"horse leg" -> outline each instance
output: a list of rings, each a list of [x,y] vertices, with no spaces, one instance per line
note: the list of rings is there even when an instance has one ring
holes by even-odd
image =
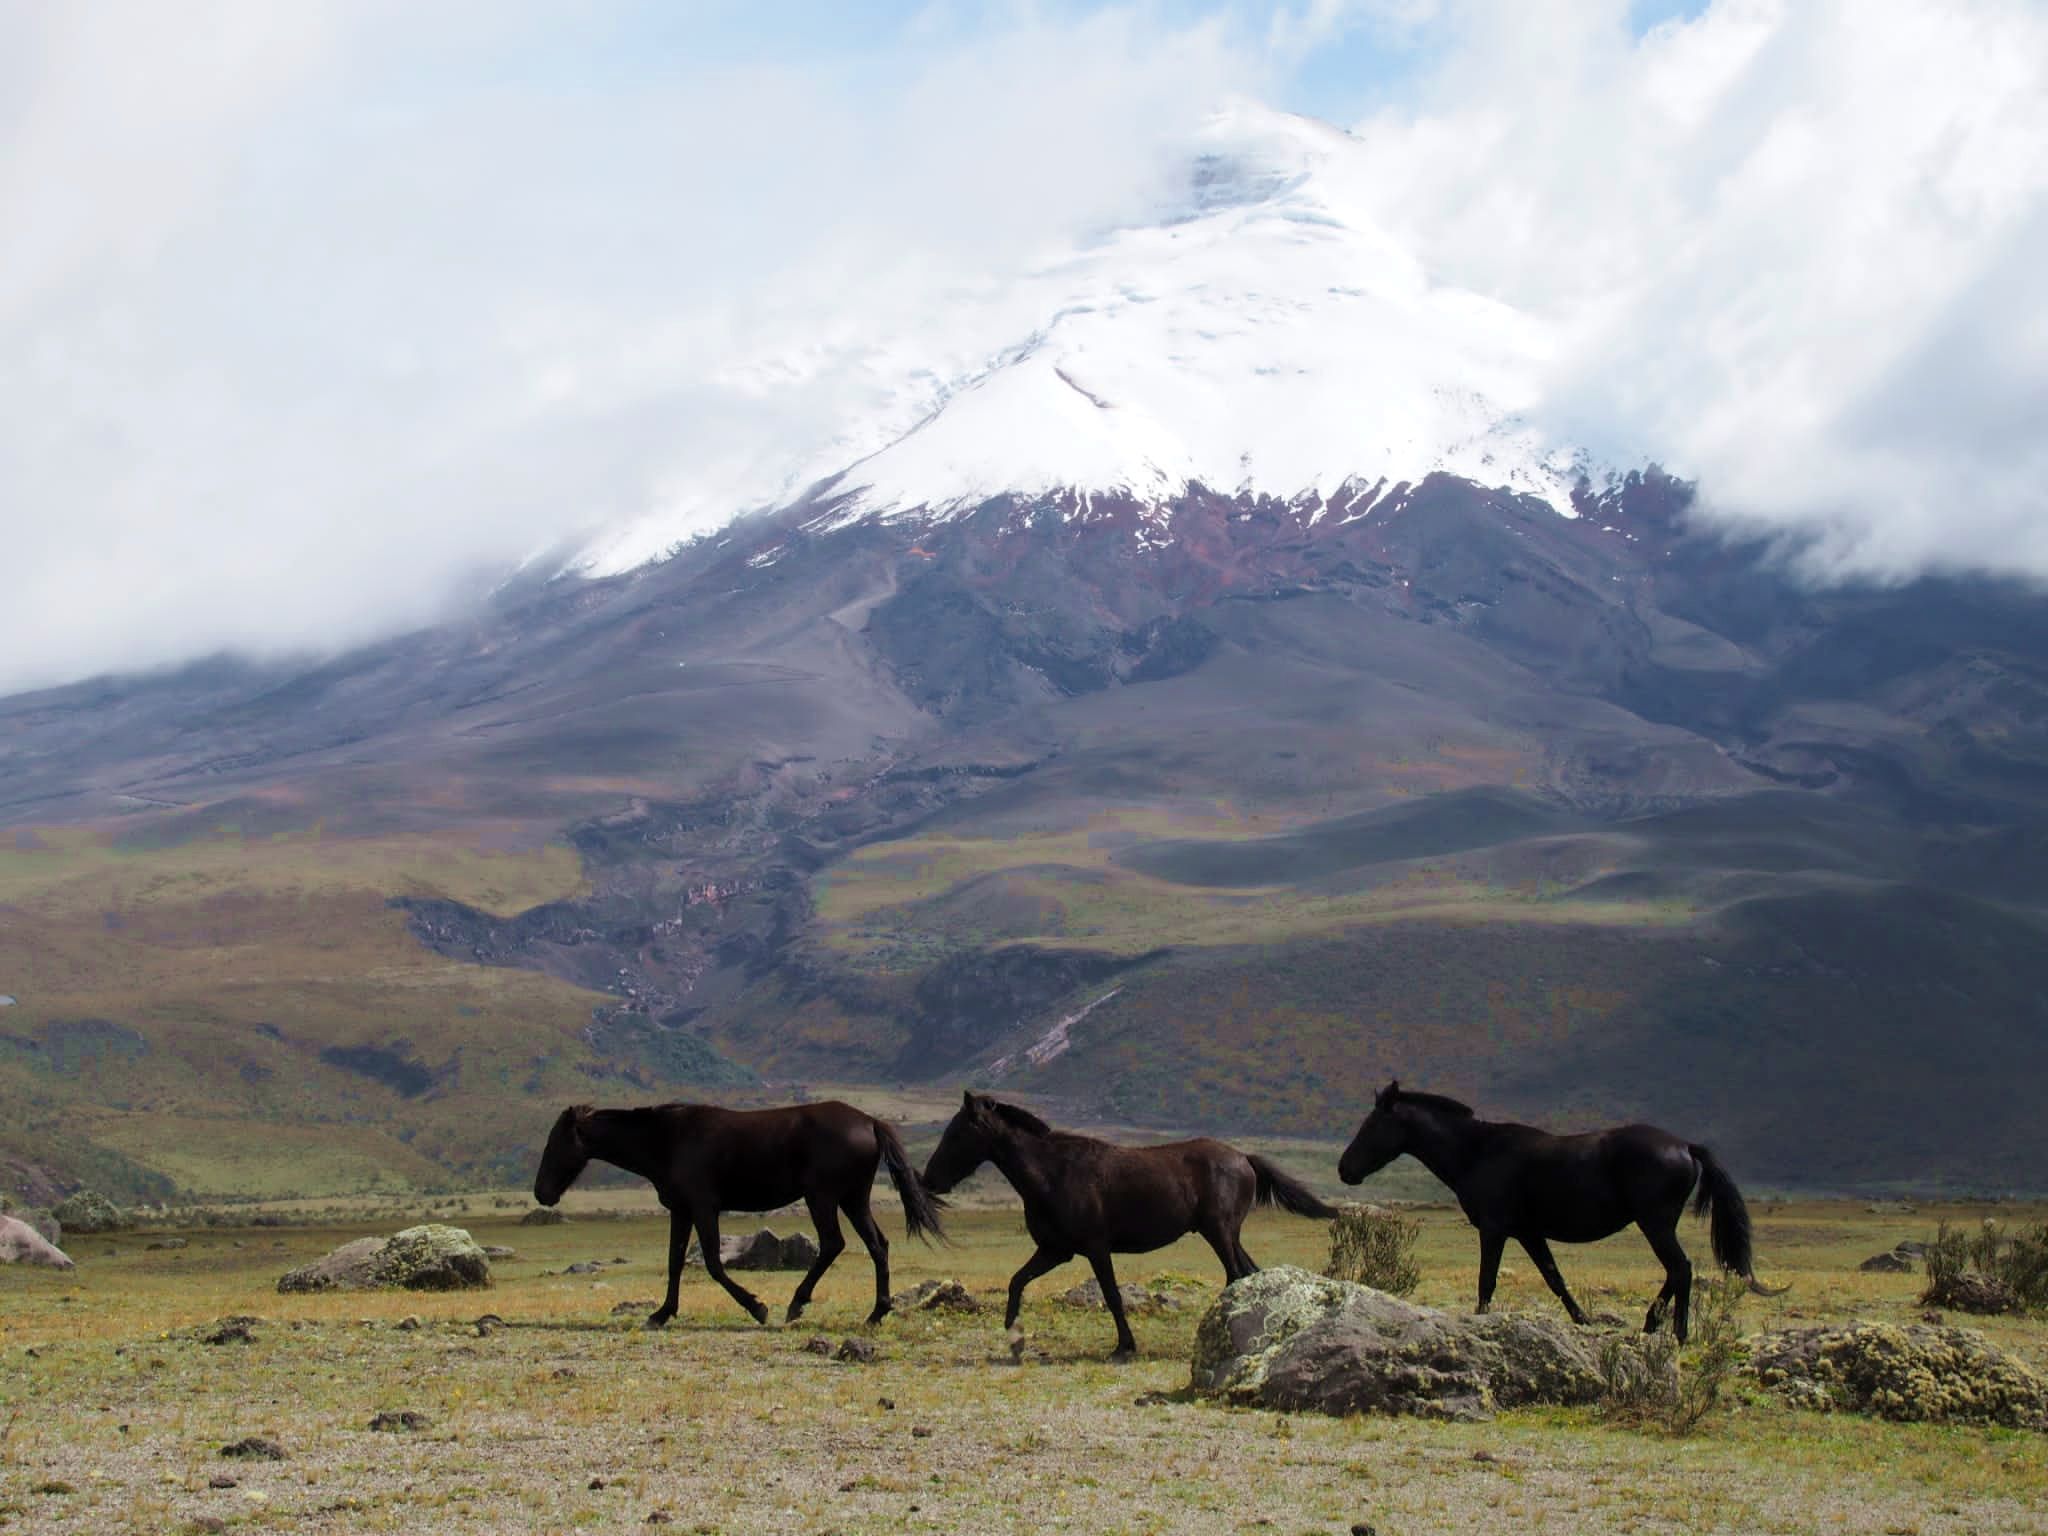
[[[1118,1342],[1112,1360],[1127,1361],[1136,1355],[1136,1345],[1127,1320],[1120,1289],[1115,1277],[1110,1252],[1105,1248],[1089,1253],[1088,1257],[1105,1300],[1116,1326]]]
[[[708,1209],[699,1215],[696,1223],[699,1243],[707,1271],[757,1323],[767,1323],[768,1309],[757,1297],[729,1277],[725,1269],[719,1249],[719,1214],[715,1208]]]
[[[794,1322],[809,1304],[817,1283],[846,1246],[833,1202],[826,1196],[806,1196],[806,1202],[818,1236],[819,1256],[801,1282],[788,1305],[785,1322]]]
[[[1480,1237],[1481,1242],[1477,1313],[1484,1314],[1489,1311],[1497,1281],[1498,1271],[1506,1240],[1504,1234],[1482,1230]]]
[[[1071,1253],[1056,1253],[1040,1245],[1013,1276],[1010,1283],[1004,1325],[1006,1330],[1015,1327],[1019,1316],[1024,1289],[1030,1282],[1062,1264],[1072,1257]]]
[[[658,1309],[647,1318],[645,1326],[651,1329],[663,1328],[678,1312],[680,1279],[687,1251],[691,1225],[690,1214],[686,1206],[671,1210],[671,1227],[669,1243],[667,1288],[664,1300]]]
[[[1574,1323],[1583,1326],[1587,1321],[1586,1314],[1570,1293],[1546,1240],[1539,1236],[1520,1238],[1520,1242],[1555,1295],[1561,1300]]]
[[[847,1217],[864,1244],[874,1266],[876,1286],[876,1303],[867,1321],[871,1325],[880,1322],[891,1310],[889,1290],[889,1244],[886,1236],[875,1219],[867,1199],[862,1197],[858,1202],[848,1201],[844,1207]]]
[[[1212,1248],[1223,1267],[1227,1285],[1250,1271],[1245,1268],[1240,1245],[1235,1234],[1227,1233],[1220,1223],[1211,1222],[1203,1227],[1201,1234]]]
[[[1674,1331],[1679,1344],[1686,1343],[1689,1331],[1689,1317],[1693,1272],[1691,1263],[1677,1236],[1675,1223],[1671,1226],[1643,1227],[1644,1232],[1655,1254],[1665,1267],[1667,1278],[1663,1291],[1651,1310],[1652,1321],[1661,1322],[1662,1307],[1667,1299],[1675,1303]],[[1655,1328],[1646,1323],[1646,1332],[1654,1332]]]
[[[1259,1267],[1244,1248],[1240,1238],[1235,1244],[1235,1251],[1239,1267],[1239,1278],[1258,1272]]]

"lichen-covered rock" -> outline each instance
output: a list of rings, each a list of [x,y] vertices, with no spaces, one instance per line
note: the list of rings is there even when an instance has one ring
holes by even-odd
[[[1560,1319],[1509,1314],[1466,1316],[1420,1307],[1363,1286],[1281,1266],[1254,1274],[1228,1286],[1198,1325],[1190,1381],[1193,1389],[1264,1407],[1340,1414],[1370,1412],[1470,1421],[1488,1419],[1498,1409],[1531,1403],[1589,1403],[1600,1399],[1603,1383],[1591,1341]]]
[[[1120,1281],[1118,1288],[1126,1313],[1180,1310],[1186,1303],[1187,1295],[1183,1287],[1161,1284],[1136,1284]],[[1098,1280],[1091,1278],[1062,1293],[1058,1299],[1066,1306],[1083,1309],[1106,1310],[1104,1294]]]
[[[389,1238],[367,1237],[350,1242],[321,1259],[288,1273],[277,1282],[280,1293],[366,1289],[455,1290],[487,1287],[491,1284],[489,1259],[465,1230],[439,1225],[411,1227]]]
[[[2001,1279],[1972,1269],[1945,1277],[1930,1286],[1922,1298],[1926,1303],[1976,1315],[1999,1315],[2019,1310],[2019,1300],[2011,1286]]]
[[[892,1297],[890,1301],[891,1310],[899,1313],[917,1311],[946,1311],[972,1313],[982,1311],[982,1304],[956,1279],[926,1279],[917,1285]]]
[[[2048,1430],[2048,1382],[1972,1330],[1940,1326],[1859,1322],[1767,1334],[1752,1343],[1750,1369],[1761,1383],[1798,1405],[1824,1411],[1850,1410],[1902,1421],[1965,1421]]]
[[[720,1260],[725,1268],[745,1270],[808,1270],[820,1256],[815,1239],[802,1233],[780,1238],[772,1229],[764,1228],[750,1234],[732,1234],[720,1236]],[[702,1264],[700,1249],[693,1243],[686,1256],[686,1264]]]
[[[127,1215],[105,1196],[90,1190],[79,1190],[56,1206],[52,1213],[63,1228],[74,1233],[99,1234],[122,1230],[130,1224]]]
[[[63,1270],[75,1268],[72,1260],[25,1222],[12,1216],[0,1215],[0,1264],[17,1264]]]
[[[520,1224],[524,1226],[537,1226],[561,1224],[567,1219],[560,1210],[550,1207],[534,1207],[522,1216]]]

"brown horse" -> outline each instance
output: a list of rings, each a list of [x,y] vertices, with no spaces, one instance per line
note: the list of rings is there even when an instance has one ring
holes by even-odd
[[[1341,1158],[1338,1173],[1353,1186],[1406,1152],[1453,1190],[1481,1241],[1477,1311],[1489,1310],[1505,1242],[1511,1237],[1521,1245],[1576,1324],[1588,1319],[1569,1291],[1548,1242],[1593,1243],[1637,1223],[1666,1271],[1666,1283],[1646,1316],[1645,1332],[1656,1332],[1667,1305],[1675,1303],[1675,1333],[1682,1343],[1688,1334],[1693,1269],[1676,1232],[1689,1195],[1697,1217],[1711,1214],[1710,1239],[1716,1259],[1725,1269],[1746,1277],[1759,1295],[1783,1294],[1760,1286],[1753,1274],[1751,1220],[1734,1182],[1708,1149],[1646,1124],[1563,1137],[1523,1125],[1478,1119],[1470,1107],[1440,1095],[1402,1090],[1395,1081],[1376,1096],[1375,1104]]]
[[[845,1247],[838,1216],[843,1211],[870,1253],[876,1276],[876,1301],[868,1322],[878,1322],[889,1310],[888,1242],[871,1213],[871,1189],[878,1166],[885,1166],[903,1202],[909,1233],[921,1239],[940,1233],[939,1202],[927,1194],[892,1127],[842,1102],[830,1101],[753,1111],[681,1103],[628,1109],[568,1108],[555,1121],[535,1180],[534,1198],[552,1207],[593,1158],[648,1179],[671,1216],[667,1294],[646,1325],[661,1328],[676,1315],[681,1272],[691,1233],[695,1231],[708,1273],[758,1322],[767,1322],[768,1307],[726,1273],[719,1251],[719,1216],[723,1211],[762,1212],[804,1200],[816,1229],[820,1254],[787,1306],[789,1321],[801,1315],[821,1277]]]
[[[1038,1248],[1011,1279],[1004,1326],[1015,1327],[1026,1284],[1079,1254],[1088,1258],[1116,1326],[1116,1359],[1129,1359],[1136,1349],[1112,1266],[1111,1254],[1154,1251],[1193,1231],[1210,1243],[1231,1282],[1257,1269],[1241,1242],[1241,1225],[1254,1203],[1272,1204],[1297,1214],[1327,1219],[1338,1214],[1304,1186],[1262,1157],[1249,1156],[1222,1142],[1206,1139],[1135,1148],[1055,1130],[1027,1110],[968,1092],[926,1166],[924,1187],[942,1195],[986,1162],[993,1162],[1023,1199],[1026,1225]]]

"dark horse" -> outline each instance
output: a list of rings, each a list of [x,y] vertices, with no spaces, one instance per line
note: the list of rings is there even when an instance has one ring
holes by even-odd
[[[1193,1231],[1210,1243],[1231,1282],[1257,1269],[1241,1242],[1241,1225],[1254,1203],[1273,1204],[1300,1215],[1330,1219],[1338,1213],[1268,1160],[1207,1138],[1135,1149],[1056,1130],[1021,1108],[968,1092],[922,1175],[927,1188],[942,1195],[991,1160],[1023,1199],[1026,1227],[1038,1247],[1010,1281],[1005,1327],[1015,1327],[1026,1284],[1078,1255],[1088,1258],[1117,1328],[1117,1358],[1129,1358],[1136,1350],[1111,1262],[1112,1253],[1152,1252]]]
[[[1743,1275],[1758,1294],[1775,1295],[1754,1280],[1750,1217],[1737,1187],[1709,1150],[1649,1125],[1632,1125],[1565,1137],[1523,1125],[1479,1120],[1468,1106],[1443,1096],[1401,1090],[1396,1081],[1376,1096],[1375,1104],[1341,1158],[1338,1173],[1353,1186],[1406,1152],[1451,1188],[1481,1239],[1478,1312],[1488,1311],[1505,1242],[1512,1237],[1523,1247],[1576,1324],[1588,1319],[1569,1291],[1547,1243],[1598,1241],[1637,1223],[1665,1268],[1667,1282],[1646,1316],[1645,1332],[1658,1330],[1667,1304],[1675,1302],[1675,1332],[1681,1343],[1688,1337],[1692,1266],[1676,1234],[1689,1195],[1699,1216],[1710,1214],[1713,1255],[1725,1269]]]
[[[535,1180],[534,1199],[552,1207],[593,1158],[648,1179],[672,1217],[666,1299],[647,1320],[648,1327],[663,1327],[677,1312],[680,1277],[691,1232],[695,1230],[707,1271],[758,1323],[767,1321],[768,1307],[726,1273],[719,1251],[719,1216],[723,1211],[765,1212],[803,1199],[816,1229],[820,1254],[794,1293],[786,1315],[792,1321],[808,1306],[817,1283],[845,1246],[837,1214],[843,1211],[868,1250],[876,1273],[876,1302],[868,1322],[878,1322],[889,1310],[888,1242],[870,1210],[871,1189],[878,1165],[885,1166],[903,1202],[910,1235],[940,1234],[939,1203],[926,1193],[891,1126],[839,1101],[749,1111],[682,1103],[631,1109],[568,1108],[555,1121]]]

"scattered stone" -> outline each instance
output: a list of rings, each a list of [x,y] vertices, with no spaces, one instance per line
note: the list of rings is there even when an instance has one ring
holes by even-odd
[[[1915,1267],[1912,1258],[1895,1250],[1874,1255],[1861,1262],[1858,1267],[1860,1272],[1871,1273],[1911,1273]]]
[[[894,1411],[896,1407],[894,1400],[886,1396],[882,1396],[877,1398],[877,1404],[883,1411]]]
[[[232,1459],[281,1461],[287,1459],[287,1453],[279,1443],[272,1439],[260,1436],[250,1436],[221,1447],[219,1455]]]
[[[833,1346],[828,1336],[814,1336],[807,1340],[803,1346],[805,1352],[821,1356],[830,1356],[833,1350]]]
[[[562,1272],[567,1275],[586,1275],[600,1273],[602,1266],[595,1261],[587,1261],[568,1265]]]
[[[201,1336],[201,1343],[211,1346],[223,1346],[231,1344],[252,1344],[257,1341],[252,1325],[257,1319],[243,1317],[222,1318],[214,1328]]]
[[[1487,1420],[1499,1409],[1535,1403],[1582,1404],[1599,1400],[1603,1383],[1590,1338],[1556,1317],[1502,1313],[1478,1316],[1438,1312],[1366,1287],[1321,1277],[1293,1267],[1275,1267],[1234,1282],[1214,1303],[1198,1325],[1190,1377],[1191,1388],[1262,1407],[1330,1413],[1374,1412],[1463,1421]]]
[[[69,1270],[75,1267],[73,1260],[26,1222],[11,1216],[0,1216],[0,1264],[17,1264],[61,1270]]]
[[[766,1227],[751,1234],[721,1236],[719,1246],[721,1263],[728,1269],[751,1270],[808,1270],[819,1258],[817,1243],[810,1235],[799,1233],[783,1238]],[[685,1264],[702,1265],[702,1251],[694,1242],[686,1254]]]
[[[560,1224],[567,1219],[561,1211],[548,1207],[537,1207],[525,1213],[520,1222],[521,1226],[546,1226]]]
[[[1989,1344],[1978,1331],[1951,1327],[1858,1322],[1768,1334],[1753,1342],[1749,1367],[1758,1380],[1796,1405],[1824,1411],[1843,1409],[1901,1421],[1967,1421],[2048,1430],[2048,1383],[2015,1358]]]
[[[69,1482],[61,1479],[50,1479],[35,1484],[32,1489],[35,1494],[53,1496],[68,1496],[76,1493],[76,1487]]]
[[[145,1247],[145,1251],[174,1251],[189,1248],[189,1240],[181,1237],[170,1237],[150,1242]]]
[[[1924,1257],[1927,1245],[1922,1241],[1910,1239],[1905,1239],[1896,1244],[1893,1251],[1905,1256],[1916,1258]]]
[[[843,1339],[832,1357],[839,1362],[870,1364],[878,1359],[877,1347],[871,1340],[849,1337]]]
[[[1153,1285],[1142,1286],[1122,1281],[1118,1287],[1125,1311],[1143,1313],[1182,1309],[1184,1297],[1167,1286]],[[1098,1281],[1091,1278],[1067,1291],[1058,1298],[1065,1306],[1083,1309],[1106,1310],[1103,1292]]]
[[[978,1313],[985,1308],[957,1279],[928,1279],[890,1299],[891,1310],[898,1312],[925,1311],[945,1311],[963,1313]]]
[[[925,1439],[930,1438],[934,1432],[928,1426],[920,1425],[913,1425],[911,1431],[912,1438]]]
[[[1975,1270],[1967,1270],[1937,1286],[1931,1287],[1922,1299],[1953,1310],[1976,1315],[2000,1315],[2020,1310],[2017,1294],[2006,1282]]]
[[[238,1484],[238,1479],[230,1475],[222,1473],[213,1475],[209,1478],[208,1485],[211,1490],[226,1490],[235,1488]]]
[[[1148,1391],[1138,1395],[1133,1401],[1135,1407],[1144,1407],[1163,1406],[1171,1403],[1173,1399],[1169,1394],[1158,1391]]]
[[[657,1509],[650,1512],[643,1523],[649,1525],[657,1525],[673,1523],[674,1516],[665,1510]]]
[[[615,1267],[628,1265],[630,1262],[626,1257],[615,1256],[608,1261],[610,1265]]]
[[[192,1518],[187,1528],[196,1533],[203,1533],[207,1536],[226,1531],[228,1527],[227,1522],[220,1517],[208,1515],[200,1515]]]
[[[426,1225],[406,1229],[389,1238],[365,1237],[346,1244],[318,1261],[287,1273],[278,1283],[279,1292],[318,1292],[332,1290],[399,1288],[432,1291],[482,1288],[491,1285],[489,1260],[465,1230],[446,1226]]]
[[[379,1411],[368,1424],[369,1431],[394,1433],[423,1431],[431,1426],[427,1416],[412,1410]]]
[[[606,1481],[600,1477],[593,1477],[586,1486],[591,1491],[600,1491],[606,1488]]]
[[[1372,1524],[1365,1522],[1352,1523],[1350,1530],[1350,1536],[1377,1536],[1376,1528]]]
[[[487,1337],[496,1332],[504,1330],[510,1325],[499,1315],[494,1313],[486,1313],[475,1319],[472,1325],[477,1337]]]
[[[418,1331],[421,1326],[421,1321],[417,1315],[407,1315],[401,1318],[395,1326],[398,1331],[405,1331],[409,1332]]]
[[[1497,1461],[1495,1454],[1488,1450],[1481,1448],[1473,1452],[1471,1458],[1476,1463],[1491,1464]]]
[[[82,1189],[58,1204],[51,1213],[64,1229],[85,1234],[95,1235],[123,1230],[130,1225],[129,1217],[108,1198],[94,1191]]]
[[[517,1255],[514,1249],[500,1245],[483,1245],[482,1250],[486,1257],[494,1262],[515,1260]]]
[[[611,1310],[612,1316],[644,1315],[651,1312],[659,1306],[661,1302],[651,1299],[645,1300],[627,1300],[617,1303]]]

